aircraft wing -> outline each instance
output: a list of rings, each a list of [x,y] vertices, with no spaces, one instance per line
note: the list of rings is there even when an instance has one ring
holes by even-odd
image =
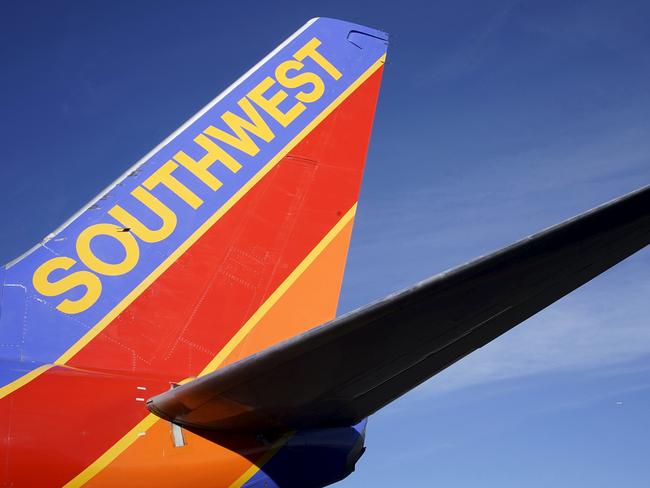
[[[366,307],[350,313],[231,365],[150,399],[147,406],[154,414],[184,426],[223,431],[264,431],[353,425],[450,365],[479,348],[650,243],[650,186],[641,189],[460,267],[438,275]]]

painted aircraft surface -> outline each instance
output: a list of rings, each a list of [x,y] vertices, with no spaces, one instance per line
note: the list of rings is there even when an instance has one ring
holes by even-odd
[[[363,453],[367,418],[375,411],[650,243],[650,186],[351,313],[334,318],[387,48],[386,33],[338,20],[317,17],[306,24],[124,174],[102,194],[26,254],[0,269],[0,440],[0,477],[3,486],[32,487],[196,486],[215,487],[322,487],[347,477]]]

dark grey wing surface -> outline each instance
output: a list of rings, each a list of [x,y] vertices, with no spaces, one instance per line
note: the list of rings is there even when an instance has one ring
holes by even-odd
[[[154,414],[182,425],[225,431],[260,431],[353,425],[463,357],[492,340],[650,243],[650,190],[648,186],[472,262],[431,278],[371,305],[348,314],[229,366],[150,399],[147,406]]]

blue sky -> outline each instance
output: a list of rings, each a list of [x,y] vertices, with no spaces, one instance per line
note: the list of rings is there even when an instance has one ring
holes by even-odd
[[[0,260],[9,261],[46,235],[303,23],[313,16],[333,16],[389,31],[391,42],[339,311],[347,311],[431,275],[464,262],[650,182],[650,4],[638,1],[520,1],[348,2],[333,0],[326,2],[189,2],[24,2],[4,5],[0,23],[0,139],[2,148],[0,210],[4,232],[0,247]],[[648,486],[650,442],[650,252],[646,249],[370,418],[366,453],[354,474],[339,486],[572,487]]]

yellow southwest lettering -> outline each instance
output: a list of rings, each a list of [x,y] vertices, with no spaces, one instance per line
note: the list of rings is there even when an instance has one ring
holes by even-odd
[[[137,265],[140,253],[138,243],[131,233],[113,224],[100,223],[91,226],[83,230],[78,237],[76,244],[77,253],[81,261],[91,270],[104,275],[111,276],[118,276],[123,275],[129,272]],[[91,248],[91,243],[94,238],[102,235],[111,237],[121,244],[125,252],[125,257],[120,263],[108,263],[98,258],[93,252]]]
[[[284,127],[287,127],[298,115],[304,111],[306,107],[303,103],[298,102],[294,105],[286,112],[282,112],[278,107],[282,101],[283,101],[289,96],[285,91],[280,89],[269,98],[265,98],[264,93],[276,83],[271,77],[267,77],[248,93],[248,97],[261,108],[276,120]]]
[[[206,151],[206,155],[196,161],[184,152],[180,151],[173,156],[175,160],[191,172],[211,189],[215,191],[222,186],[222,182],[209,172],[209,168],[218,160],[234,173],[238,172],[242,165],[218,145],[203,134],[200,134],[193,140]]]
[[[235,135],[233,135],[211,125],[204,130],[204,133],[237,149],[251,156],[255,155],[259,152],[259,148],[252,138],[249,133],[253,134],[266,142],[273,140],[275,136],[269,126],[247,98],[242,98],[237,103],[250,120],[247,120],[229,111],[225,112],[221,117]]]
[[[313,38],[295,53],[293,57],[298,61],[302,61],[308,56],[322,68],[335,80],[341,79],[342,73],[335,67],[320,53],[316,49],[321,45],[321,41],[317,38]]]
[[[324,94],[324,82],[319,76],[312,72],[301,73],[295,76],[290,77],[286,74],[290,71],[300,71],[304,66],[301,62],[294,60],[289,60],[282,63],[276,68],[275,73],[276,78],[281,85],[287,88],[298,88],[310,83],[313,87],[310,92],[301,91],[294,97],[302,102],[309,103],[317,101]]]
[[[86,290],[83,296],[77,300],[64,299],[55,307],[60,311],[67,314],[76,314],[84,311],[91,307],[97,300],[101,294],[102,286],[101,282],[97,276],[88,271],[77,271],[58,280],[53,282],[49,280],[49,275],[54,271],[60,269],[68,271],[76,262],[74,259],[61,256],[50,259],[41,265],[34,273],[32,280],[35,290],[44,296],[51,297],[60,295],[69,291],[79,286],[83,286]]]
[[[169,160],[149,177],[143,182],[143,186],[149,190],[152,190],[160,184],[166,187],[183,200],[195,210],[203,204],[204,201],[172,175],[173,171],[179,167],[173,160]]]
[[[149,243],[157,243],[167,238],[176,229],[177,219],[176,214],[167,206],[149,192],[142,187],[138,186],[130,194],[138,200],[158,216],[162,222],[160,228],[153,230],[146,226],[139,220],[119,205],[116,205],[107,213],[123,225],[123,227],[128,228],[139,238],[143,241]]]
[[[131,191],[131,195],[160,219],[160,227],[150,228],[120,205],[114,205],[107,213],[123,227],[107,223],[94,224],[83,230],[76,240],[77,257],[90,271],[84,270],[70,273],[55,281],[50,281],[49,276],[58,270],[69,271],[78,261],[64,256],[52,258],[41,265],[33,274],[32,281],[36,291],[46,297],[60,296],[80,286],[86,291],[78,300],[62,299],[55,308],[66,314],[75,314],[85,311],[96,303],[102,293],[102,282],[98,276],[122,276],[133,270],[139,262],[140,254],[138,239],[149,244],[162,242],[174,232],[178,224],[177,214],[150,191],[162,185],[195,210],[205,202],[175,176],[174,172],[181,165],[212,190],[217,191],[223,184],[210,170],[218,162],[233,173],[238,173],[243,166],[221,145],[225,144],[252,158],[260,153],[260,141],[268,143],[277,137],[267,122],[269,116],[285,128],[306,110],[306,105],[322,98],[325,92],[325,81],[329,77],[305,70],[305,59],[309,58],[334,80],[339,80],[343,74],[318,50],[321,45],[320,39],[312,38],[289,59],[275,66],[274,77],[267,76],[237,102],[241,113],[227,111],[220,116],[225,129],[209,125],[192,140],[206,153],[197,160],[181,150],[154,171],[142,184]],[[92,249],[93,238],[106,235],[124,248],[124,258],[118,263],[107,262],[95,255]],[[284,89],[295,90],[292,98]]]

